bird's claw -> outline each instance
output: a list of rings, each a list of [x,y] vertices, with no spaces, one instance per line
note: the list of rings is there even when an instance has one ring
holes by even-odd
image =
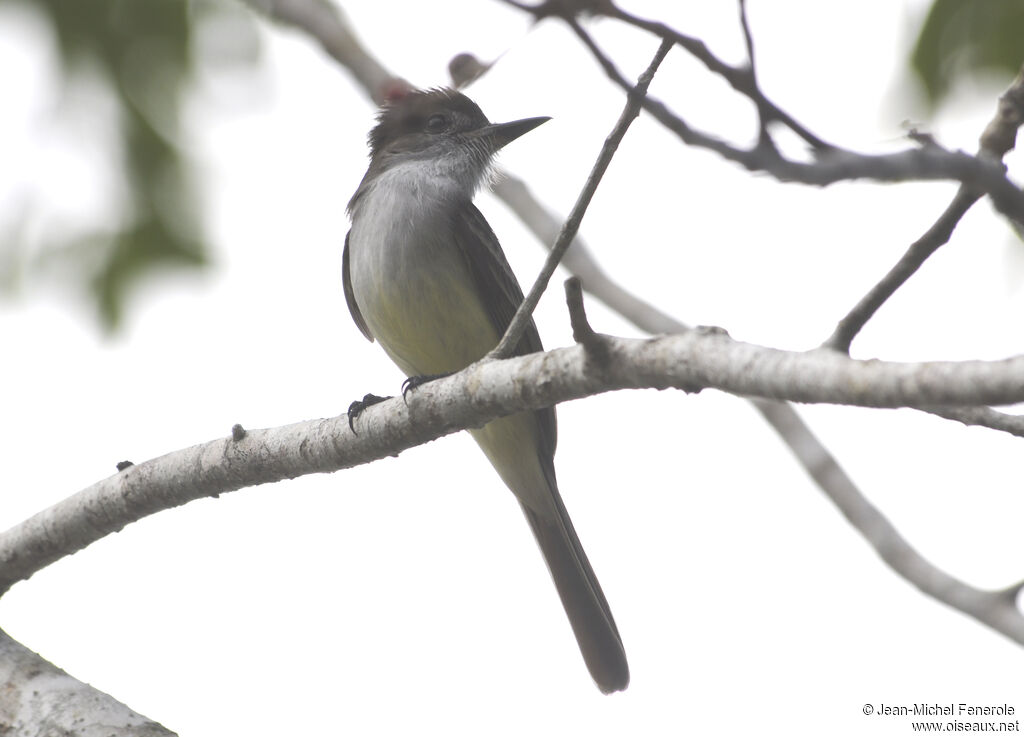
[[[355,435],[354,421],[366,408],[384,401],[391,397],[383,397],[369,393],[360,400],[353,401],[349,406],[347,412],[349,427]]]
[[[401,388],[403,400],[407,402],[407,394],[411,391],[431,381],[449,376],[451,373],[442,373],[444,374],[424,375],[413,376],[406,379],[402,384]]]

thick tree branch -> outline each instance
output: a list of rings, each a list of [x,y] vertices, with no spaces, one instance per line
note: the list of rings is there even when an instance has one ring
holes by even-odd
[[[207,496],[311,473],[330,472],[383,458],[459,430],[480,426],[498,417],[618,389],[639,388],[698,390],[711,387],[739,395],[804,402],[825,402],[874,407],[999,404],[1024,401],[1024,355],[999,361],[908,363],[855,360],[832,351],[786,352],[731,340],[722,330],[709,328],[643,340],[603,337],[602,361],[597,367],[580,345],[499,361],[482,361],[454,375],[421,386],[407,403],[397,397],[366,409],[358,418],[358,436],[349,428],[347,415],[266,430],[247,430],[240,441],[229,437],[188,448],[131,467],[49,508],[0,535],[0,593],[45,566],[145,516]]]
[[[284,25],[299,29],[320,43],[325,52],[353,74],[356,80],[376,104],[381,105],[398,90],[408,89],[408,83],[390,72],[362,46],[340,8],[335,4],[322,0],[242,0],[258,12]]]
[[[12,639],[4,631],[0,633],[0,735],[60,735],[66,737],[172,737],[174,733],[136,713],[111,697],[75,679]]]

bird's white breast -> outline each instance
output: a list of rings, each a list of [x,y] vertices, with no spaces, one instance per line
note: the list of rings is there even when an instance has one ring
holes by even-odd
[[[464,259],[452,237],[451,219],[455,211],[454,202],[472,195],[461,191],[456,180],[445,176],[425,162],[409,162],[382,172],[353,205],[353,223],[349,238],[349,270],[354,296],[369,330],[399,367],[409,375],[436,374],[458,370],[481,357],[496,344],[498,337],[479,298]]]

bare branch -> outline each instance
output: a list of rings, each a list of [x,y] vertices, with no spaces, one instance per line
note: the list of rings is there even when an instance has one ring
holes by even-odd
[[[980,138],[980,152],[1000,161],[1007,153],[1015,147],[1017,131],[1024,122],[1024,64],[1006,92],[1000,97],[996,114],[987,126]]]
[[[941,246],[948,242],[961,219],[980,197],[978,193],[962,185],[946,209],[924,235],[914,242],[894,266],[838,323],[835,330],[822,346],[847,353],[854,338],[877,311]],[[1024,67],[1001,97],[996,114],[986,127],[980,139],[979,157],[999,163],[1005,154],[1014,148],[1017,130],[1024,121]]]
[[[775,148],[775,145],[767,125],[773,118],[773,108],[762,92],[758,83],[753,38],[748,17],[746,0],[739,0],[740,21],[748,57],[750,96],[757,108],[759,125],[758,142],[759,146]]]
[[[833,147],[819,152],[816,161],[806,163],[785,159],[774,145],[759,144],[751,149],[740,148],[710,134],[695,129],[674,113],[661,101],[649,96],[643,100],[643,108],[688,145],[709,149],[751,171],[768,173],[781,182],[825,186],[841,181],[864,179],[887,182],[942,180],[954,180],[987,194],[1000,212],[1015,221],[1024,220],[1024,192],[1006,177],[1002,167],[987,159],[945,149],[936,144],[885,155],[866,155]],[[615,83],[628,91],[629,84],[615,66],[574,18],[570,16],[564,19]]]
[[[853,339],[883,304],[918,270],[923,263],[951,238],[953,232],[966,213],[981,197],[960,186],[952,201],[938,219],[906,252],[890,270],[838,323],[831,336],[823,343],[823,347],[848,353]]]
[[[593,354],[598,345],[603,345],[602,336],[595,332],[591,326],[586,314],[582,292],[582,286],[579,278],[574,276],[565,281],[564,287],[574,342],[587,348]]]
[[[611,132],[607,137],[583,188],[573,208],[562,227],[536,280],[517,311],[500,342],[489,354],[488,358],[501,358],[509,356],[517,345],[531,318],[532,313],[546,289],[550,279],[577,232],[587,209],[620,143],[633,120],[638,116],[642,100],[658,68],[672,45],[663,41],[656,52],[651,62],[629,94],[626,105]]]
[[[787,437],[794,439],[789,448],[801,455],[802,464],[846,518],[861,534],[888,566],[927,595],[982,622],[1018,644],[1024,644],[1024,616],[1017,607],[1014,599],[1006,596],[1004,591],[989,591],[978,589],[942,571],[918,553],[881,512],[864,497],[850,480],[827,455],[818,456],[819,442],[802,424],[787,428]],[[772,409],[763,403],[758,403],[758,409]],[[806,444],[799,441],[805,434]]]
[[[1013,435],[1024,438],[1024,416],[1016,415],[998,411],[989,407],[933,407],[922,409],[927,413],[958,422],[966,426],[978,426],[1000,431]]]
[[[608,12],[608,16],[645,30],[665,39],[669,39],[690,53],[714,73],[722,77],[736,90],[754,101],[763,117],[765,123],[773,121],[783,124],[806,142],[816,151],[827,151],[835,147],[809,130],[765,96],[757,85],[754,63],[752,37],[748,27],[745,3],[741,1],[741,23],[744,29],[750,67],[746,69],[732,66],[718,59],[701,40],[685,35],[660,22],[646,20],[630,14],[614,5]]]
[[[746,36],[750,66],[746,68],[729,65],[716,57],[702,40],[684,34],[660,22],[647,20],[633,15],[616,6],[610,0],[587,4],[586,10],[596,15],[601,15],[618,20],[651,33],[681,47],[705,65],[708,70],[720,76],[737,91],[753,100],[764,116],[764,122],[773,121],[780,122],[806,141],[814,150],[823,151],[834,147],[811,132],[765,97],[757,87],[753,64],[751,35]],[[538,21],[550,17],[557,17],[568,23],[575,23],[575,17],[582,9],[574,3],[561,0],[548,0],[531,6],[514,0],[502,0],[507,4],[529,13]],[[741,20],[746,30],[746,10],[741,2]]]
[[[378,105],[391,98],[396,92],[409,88],[408,83],[392,74],[362,46],[338,5],[322,0],[243,0],[256,11],[276,21],[299,29],[318,41],[326,53],[351,72],[356,80]]]
[[[897,154],[871,156],[827,146],[811,164],[784,159],[768,134],[765,121],[777,111],[758,88],[753,62],[753,45],[744,2],[740,0],[741,20],[752,65],[746,70],[734,68],[715,58],[702,43],[681,35],[662,24],[646,23],[617,9],[608,14],[676,41],[696,55],[713,71],[722,75],[757,105],[761,125],[758,145],[752,149],[741,149],[689,126],[658,100],[647,97],[643,107],[688,144],[708,148],[753,171],[765,171],[784,182],[799,182],[823,186],[844,179],[872,178],[883,181],[902,181],[914,179],[954,179],[963,185],[938,221],[916,242],[882,280],[843,319],[823,346],[847,352],[854,336],[886,300],[949,238],[962,216],[986,192],[997,208],[1016,223],[1024,223],[1024,193],[1006,177],[999,160],[1014,144],[1017,129],[1024,120],[1024,70],[1001,98],[997,115],[984,132],[978,157],[946,150],[933,141]],[[628,82],[571,13],[558,13],[590,51],[611,79],[625,88]],[[539,17],[555,14],[548,3],[529,10]]]
[[[424,385],[405,403],[399,396],[372,406],[359,415],[359,435],[350,430],[347,415],[266,430],[247,430],[240,441],[225,437],[131,466],[0,534],[0,592],[51,563],[147,515],[204,497],[306,474],[330,472],[380,459],[453,432],[483,425],[501,416],[619,389],[636,388],[719,389],[744,396],[877,407],[998,404],[1024,402],[1024,356],[996,361],[909,363],[855,360],[833,351],[787,352],[735,341],[719,329],[706,328],[644,340],[602,337],[602,370],[594,372],[586,347],[580,345],[498,361],[481,361],[456,374]]]
[[[835,458],[814,435],[792,405],[770,399],[750,398],[752,404],[780,437],[825,495],[836,504],[894,571],[928,595],[1005,634],[1017,643],[1024,644],[1020,631],[1024,620],[1014,604],[1015,599],[980,590],[950,576],[918,554],[860,491]],[[638,327],[652,333],[680,333],[691,329],[639,299],[605,276],[585,251],[580,250],[580,264],[571,266],[574,273],[585,273],[583,284],[586,290],[620,313]],[[966,424],[984,426],[1024,437],[1024,419],[984,407],[930,407],[923,411]],[[549,234],[558,221],[534,200],[515,191],[505,198],[542,243],[550,243]],[[869,536],[855,520],[872,520],[871,530],[896,532],[890,539],[878,534]],[[571,248],[567,262],[576,251]],[[525,189],[525,185],[518,183],[514,187]]]
[[[75,679],[12,639],[0,630],[0,681],[3,685],[3,697],[0,701],[0,732],[13,735],[60,735],[86,737],[173,737],[174,733],[136,713],[111,697]]]

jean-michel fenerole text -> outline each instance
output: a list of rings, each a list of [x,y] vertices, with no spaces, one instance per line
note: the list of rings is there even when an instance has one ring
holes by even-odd
[[[959,716],[963,717],[972,716],[1009,716],[1015,714],[1015,707],[1007,704],[995,705],[976,705],[961,703],[940,704],[936,703],[916,703],[911,706],[886,704],[880,704],[876,711],[876,715],[889,716]]]

